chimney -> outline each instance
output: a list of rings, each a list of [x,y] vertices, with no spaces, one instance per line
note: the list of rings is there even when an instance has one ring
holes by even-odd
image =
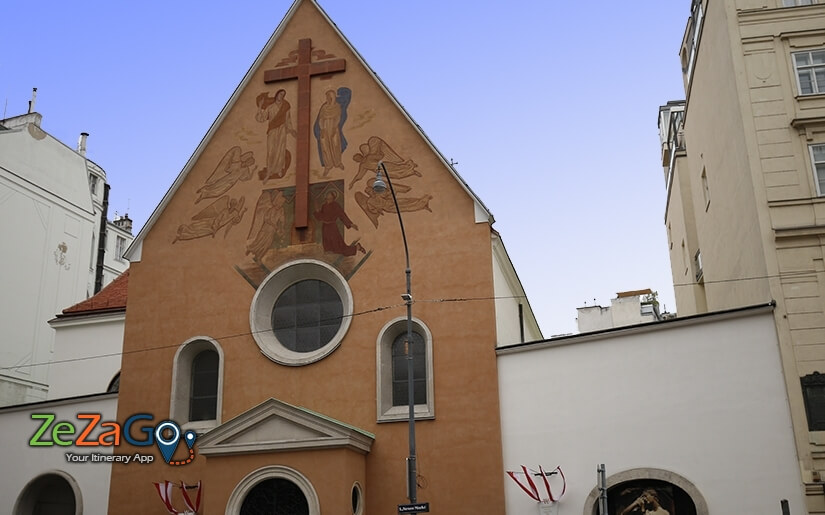
[[[36,98],[37,88],[35,87],[32,92],[32,98],[29,102],[29,106],[28,111],[29,114],[33,112],[34,112]]]
[[[86,146],[87,138],[89,134],[85,132],[82,132],[79,137],[77,151],[81,155],[85,157],[86,155]]]
[[[133,222],[132,221],[127,214],[120,217],[116,217],[112,224],[122,229],[132,235],[132,226]]]

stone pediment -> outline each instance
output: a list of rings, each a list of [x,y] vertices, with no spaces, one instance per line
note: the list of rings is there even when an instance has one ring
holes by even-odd
[[[199,439],[197,451],[205,456],[268,452],[282,452],[339,448],[346,448],[364,454],[369,453],[374,439],[373,434],[304,408],[291,405],[273,398],[271,398],[213,429]]]

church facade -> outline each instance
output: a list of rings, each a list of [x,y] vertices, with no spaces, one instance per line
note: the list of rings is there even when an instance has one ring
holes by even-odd
[[[408,454],[407,352],[412,353],[418,499],[441,513],[504,513],[505,507],[496,346],[540,339],[541,334],[488,210],[416,125],[314,0],[296,1],[125,256],[131,261],[117,421],[141,414],[143,427],[130,436],[175,442],[170,451],[157,453],[154,463],[112,467],[109,511],[159,512],[191,505],[180,485],[201,485],[200,513],[251,513],[287,502],[291,513],[388,513],[407,501],[405,460]],[[409,248],[412,299],[406,298],[405,245]],[[149,448],[123,441],[118,454],[146,453]],[[373,187],[378,168],[393,189],[378,193]],[[407,339],[407,303],[412,308],[412,339]]]

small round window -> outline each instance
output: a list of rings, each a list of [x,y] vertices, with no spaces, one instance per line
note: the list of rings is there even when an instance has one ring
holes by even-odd
[[[282,345],[292,351],[302,353],[317,351],[331,341],[341,326],[343,311],[343,305],[340,297],[333,287],[325,282],[314,279],[300,281],[290,286],[277,298],[272,314],[272,325],[275,336]]]
[[[263,353],[272,360],[282,364],[295,366],[309,364],[321,359],[337,348],[349,327],[353,305],[351,292],[346,281],[337,270],[325,263],[313,260],[299,260],[287,264],[272,272],[260,285],[253,299],[250,314],[250,324],[253,337]]]

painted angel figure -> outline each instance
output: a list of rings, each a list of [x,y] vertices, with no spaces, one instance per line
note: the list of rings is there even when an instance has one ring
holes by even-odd
[[[378,226],[378,219],[383,213],[395,213],[395,205],[390,190],[379,193],[375,192],[369,184],[365,189],[364,193],[356,192],[355,197],[356,201],[377,229]],[[432,212],[429,203],[434,196],[427,194],[421,197],[397,197],[398,209],[403,212],[425,210]],[[412,188],[404,184],[399,183],[393,185],[397,194],[404,193],[408,193]]]
[[[239,146],[233,146],[226,153],[207,180],[205,185],[196,191],[199,195],[195,202],[197,203],[204,199],[216,198],[222,195],[232,188],[239,181],[246,181],[252,178],[255,168],[255,161],[252,152],[243,152]]]
[[[228,235],[229,230],[240,222],[247,209],[244,207],[245,197],[238,199],[230,199],[229,195],[225,195],[209,205],[192,217],[192,222],[188,224],[183,224],[178,227],[176,236],[172,243],[182,240],[189,240],[209,236],[214,237],[221,228],[226,227],[224,238]]]
[[[273,245],[277,238],[282,241],[287,235],[286,213],[284,207],[287,201],[281,190],[263,190],[256,206],[253,223],[247,238],[253,240],[247,243],[246,255],[252,254],[253,260],[260,263],[267,252]]]
[[[400,156],[382,139],[376,136],[371,136],[366,143],[359,146],[360,153],[354,155],[353,160],[359,163],[359,169],[349,185],[349,190],[368,173],[374,173],[379,162],[383,161],[388,174],[392,180],[398,180],[415,175],[421,177],[422,173],[416,170],[417,164],[411,159],[405,159]]]
[[[347,148],[347,141],[343,134],[343,127],[347,117],[347,109],[350,102],[352,93],[349,88],[341,87],[337,91],[329,90],[325,92],[326,100],[320,108],[313,127],[313,132],[317,141],[319,158],[324,170],[325,177],[332,168],[344,169],[342,158],[343,151]]]

